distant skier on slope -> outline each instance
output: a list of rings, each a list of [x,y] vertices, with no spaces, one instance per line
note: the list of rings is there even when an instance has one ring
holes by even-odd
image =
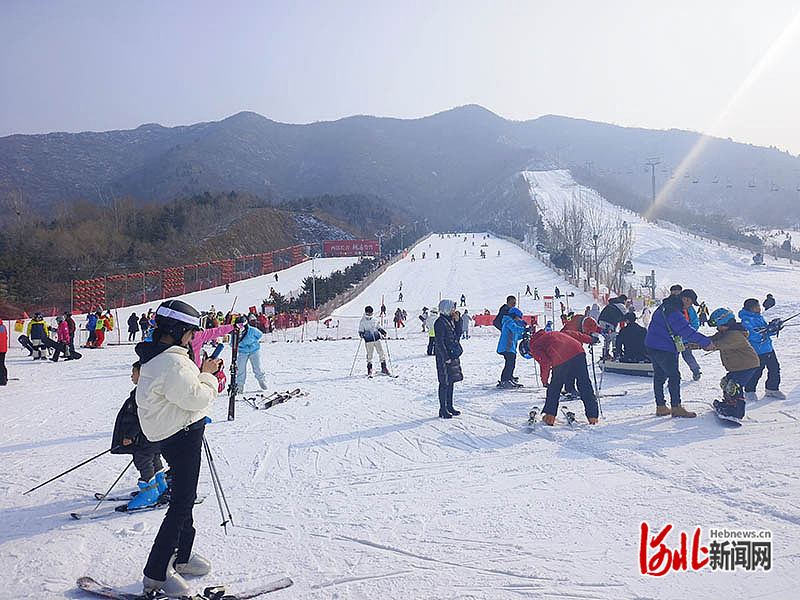
[[[768,293],[766,296],[766,298],[763,303],[763,307],[764,311],[766,311],[775,306],[776,302],[772,294]]]
[[[386,331],[379,327],[373,316],[373,308],[370,306],[366,306],[361,320],[358,329],[359,336],[364,340],[366,349],[367,371],[367,375],[373,375],[372,366],[373,353],[377,350],[378,355],[381,362],[381,373],[388,375],[390,374],[387,366],[383,347],[381,343],[381,339],[386,336]]]

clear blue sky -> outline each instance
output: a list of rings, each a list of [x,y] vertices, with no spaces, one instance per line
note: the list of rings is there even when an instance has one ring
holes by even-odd
[[[506,118],[524,120],[551,113],[642,127],[691,129],[800,153],[800,121],[795,117],[800,101],[800,39],[795,20],[800,4],[790,1],[735,2],[507,1],[332,1],[236,2],[4,0],[0,6],[0,134],[132,128],[147,121],[173,125],[220,119],[242,110],[252,110],[275,120],[296,123],[334,119],[356,113],[415,118],[467,103],[478,103]],[[784,43],[769,49],[784,32]]]

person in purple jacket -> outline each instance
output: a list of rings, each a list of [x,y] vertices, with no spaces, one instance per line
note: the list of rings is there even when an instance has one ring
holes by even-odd
[[[714,346],[710,339],[699,333],[690,326],[683,312],[691,306],[697,304],[697,295],[692,289],[685,289],[678,295],[672,295],[664,299],[660,307],[653,312],[645,340],[646,349],[652,363],[654,373],[653,384],[658,416],[666,416],[694,418],[697,414],[687,410],[681,405],[680,394],[679,350],[676,346],[673,336],[699,346],[707,350],[713,350]],[[664,382],[668,383],[671,408],[666,406],[664,391]]]

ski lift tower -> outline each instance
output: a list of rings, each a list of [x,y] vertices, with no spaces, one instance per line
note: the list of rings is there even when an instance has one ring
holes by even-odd
[[[650,288],[651,294],[651,299],[655,301],[656,291],[656,284],[655,271],[651,269],[651,274],[644,277],[645,283],[645,287]]]
[[[649,158],[646,164],[651,168],[652,197],[652,202],[651,207],[655,206],[656,197],[655,186],[655,167],[662,162],[656,158]]]

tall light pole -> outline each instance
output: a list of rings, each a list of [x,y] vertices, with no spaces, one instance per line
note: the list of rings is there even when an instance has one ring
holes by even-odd
[[[651,172],[652,194],[652,200],[651,207],[655,206],[656,197],[655,186],[655,168],[661,161],[656,158],[649,158],[646,164],[651,167]]]
[[[599,288],[599,272],[598,249],[598,239],[599,235],[596,233],[592,235],[594,250],[595,266],[596,270],[595,272],[596,286],[598,297],[600,293]]]

